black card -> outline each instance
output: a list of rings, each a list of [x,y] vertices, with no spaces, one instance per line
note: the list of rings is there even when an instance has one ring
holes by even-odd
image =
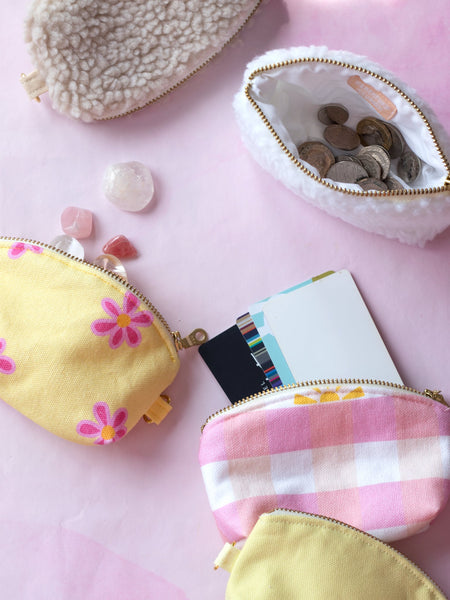
[[[254,358],[238,327],[234,325],[199,347],[200,354],[229,399],[233,403],[253,394],[273,388]]]

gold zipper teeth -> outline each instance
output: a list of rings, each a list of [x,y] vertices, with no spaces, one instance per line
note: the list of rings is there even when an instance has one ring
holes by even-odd
[[[49,244],[24,238],[19,238],[7,236],[0,236],[0,240],[23,243],[34,245],[53,251],[67,258],[101,272],[107,275],[133,293],[137,297],[146,304],[168,332],[173,341],[173,334],[167,322],[160,312],[146,296],[131,284],[116,274],[90,262],[79,258]]]
[[[239,34],[256,12],[263,0],[258,0],[256,4],[248,16],[232,36],[212,55],[209,58],[178,82],[151,100],[141,106],[120,114],[104,118],[94,119],[96,121],[105,121],[112,120],[130,115],[160,100],[178,88],[204,68],[222,52]]]
[[[396,548],[367,532],[357,528],[352,525],[324,515],[320,515],[296,510],[294,509],[278,508],[264,514],[270,515],[279,512],[289,513],[297,515],[312,517],[317,519],[322,520],[336,524],[357,532],[373,540],[394,551],[411,564],[436,587],[439,592],[445,597],[445,595],[442,590],[430,576],[419,566]]]
[[[428,120],[416,103],[393,83],[384,77],[365,68],[326,58],[298,58],[263,66],[257,69],[249,75],[249,81],[245,88],[245,95],[252,106],[260,117],[283,151],[300,170],[319,183],[333,190],[355,196],[377,196],[386,197],[395,196],[402,200],[410,200],[402,197],[445,192],[450,184],[450,164],[441,147]],[[393,89],[414,108],[424,122],[439,155],[448,173],[444,186],[421,189],[409,189],[382,191],[365,191],[349,190],[328,182],[313,173],[308,169],[291,153],[273,127],[265,114],[251,95],[252,80],[257,76],[268,71],[291,66],[308,62],[314,62],[323,63],[350,69],[369,75],[388,85]]]
[[[244,398],[217,411],[208,417],[201,428],[201,434],[207,424],[216,417],[228,412],[243,405],[267,395],[299,388],[323,385],[347,385],[345,384],[356,385],[360,384],[367,385],[375,385],[394,388],[420,395],[429,399],[433,399],[428,390],[421,392],[413,388],[401,384],[377,380],[367,379],[331,379],[315,380],[285,385],[262,391]],[[447,406],[446,402],[442,398],[442,401],[436,400]]]

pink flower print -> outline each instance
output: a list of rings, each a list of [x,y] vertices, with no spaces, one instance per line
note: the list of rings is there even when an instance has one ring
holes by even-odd
[[[31,244],[22,242],[15,242],[9,249],[8,254],[9,258],[14,259],[20,258],[27,250],[32,252],[36,254],[39,254],[43,252],[43,248],[36,245]]]
[[[5,374],[11,374],[15,372],[16,366],[14,360],[9,357],[2,355],[6,347],[6,341],[2,338],[0,338],[0,373]]]
[[[123,437],[126,433],[128,429],[124,425],[129,414],[125,408],[119,408],[111,418],[109,406],[106,402],[98,402],[93,407],[93,414],[97,422],[88,420],[83,420],[79,422],[76,429],[78,434],[84,437],[91,438],[96,438],[93,444],[102,445],[113,443]]]
[[[147,327],[152,324],[154,317],[150,311],[138,311],[139,303],[139,299],[128,290],[124,296],[123,309],[111,298],[104,298],[101,303],[104,310],[111,318],[107,318],[95,320],[91,325],[91,329],[94,334],[98,336],[102,336],[109,335],[109,346],[113,349],[119,348],[124,341],[131,347],[136,347],[140,344],[142,338],[138,327]]]

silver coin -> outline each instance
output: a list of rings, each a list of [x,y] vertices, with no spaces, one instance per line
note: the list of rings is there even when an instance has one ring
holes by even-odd
[[[348,154],[344,154],[336,157],[335,162],[340,162],[345,161],[354,162],[358,164],[361,164],[361,162],[356,156]]]
[[[403,152],[406,148],[406,144],[404,139],[401,133],[396,127],[389,123],[383,123],[388,129],[391,135],[392,140],[392,144],[388,151],[391,158],[392,159],[398,158]]]
[[[362,156],[370,156],[376,160],[379,164],[381,168],[381,179],[384,179],[388,176],[390,168],[390,158],[387,150],[381,146],[375,145],[367,146],[359,151],[357,155],[360,160]]]
[[[326,125],[337,124],[342,124],[346,122],[349,116],[349,112],[343,105],[337,104],[328,104],[320,108],[318,112],[318,117],[319,121]]]
[[[367,191],[371,190],[378,191],[388,191],[388,186],[384,182],[378,179],[371,177],[362,179],[357,182],[359,186],[361,186],[363,190]]]
[[[393,177],[389,175],[384,181],[384,182],[387,186],[389,190],[399,190],[404,189],[404,187],[398,180]]]
[[[421,171],[421,163],[420,159],[416,156],[414,152],[408,148],[400,157],[397,167],[397,172],[400,177],[407,183],[412,183],[416,180],[419,175]]]
[[[326,177],[338,182],[347,183],[355,183],[368,176],[367,172],[359,163],[348,161],[341,161],[331,166],[327,173]]]
[[[381,170],[382,172],[381,166],[375,158],[369,155],[361,155],[359,158],[360,162],[367,172],[370,178],[381,179]]]

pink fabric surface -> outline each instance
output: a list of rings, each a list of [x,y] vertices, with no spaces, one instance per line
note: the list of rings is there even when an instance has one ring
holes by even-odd
[[[352,274],[405,383],[413,387],[439,389],[450,399],[449,351],[450,229],[420,250],[358,230],[301,201],[252,161],[240,140],[231,105],[247,62],[268,49],[312,44],[364,54],[404,79],[432,107],[446,130],[450,130],[448,33],[450,21],[448,0],[394,0],[271,0],[223,53],[198,75],[159,103],[129,117],[109,122],[87,125],[68,120],[52,111],[45,97],[40,105],[27,99],[19,83],[20,72],[32,70],[22,37],[26,3],[5,0],[0,24],[2,129],[0,139],[0,233],[47,241],[62,233],[59,218],[66,206],[87,208],[94,212],[94,234],[83,243],[91,261],[111,237],[124,233],[136,247],[140,257],[125,262],[129,279],[159,306],[172,328],[186,333],[203,326],[211,336],[230,326],[251,303],[329,269],[347,268]],[[0,512],[6,524],[2,531],[0,585],[10,599],[94,597],[93,573],[112,586],[110,572],[114,567],[122,584],[128,576],[145,583],[138,592],[129,583],[130,598],[223,599],[228,575],[211,569],[222,543],[209,507],[197,459],[200,428],[207,416],[228,402],[195,350],[181,353],[181,372],[170,389],[174,410],[158,428],[141,424],[123,440],[104,449],[77,446],[46,433],[5,404],[0,404],[1,483]],[[155,175],[156,199],[142,214],[124,213],[106,201],[100,188],[104,170],[112,163],[136,160],[147,164]],[[395,545],[450,594],[449,545],[450,510],[448,506],[427,531]],[[83,561],[88,555],[99,568],[90,570]],[[60,580],[66,582],[59,596],[52,584]]]
[[[294,405],[298,397],[295,389],[264,396],[220,414],[208,422],[202,433],[199,456],[205,485],[219,529],[230,543],[247,538],[262,511],[280,508],[314,512],[349,524],[389,542],[407,537],[424,530],[446,505],[449,497],[449,446],[450,409],[428,398],[412,394],[396,393],[387,398],[385,389],[367,389],[362,385],[359,398],[312,404]],[[227,515],[236,513],[241,517],[230,526]],[[354,386],[344,386],[340,392],[345,399]],[[440,419],[447,424],[446,432],[441,437]],[[417,428],[417,422],[427,422],[427,427]],[[370,421],[360,419],[366,413],[372,417]],[[236,509],[223,509],[229,505],[235,505]],[[302,391],[307,397],[311,388]],[[292,426],[298,433],[293,435]]]

